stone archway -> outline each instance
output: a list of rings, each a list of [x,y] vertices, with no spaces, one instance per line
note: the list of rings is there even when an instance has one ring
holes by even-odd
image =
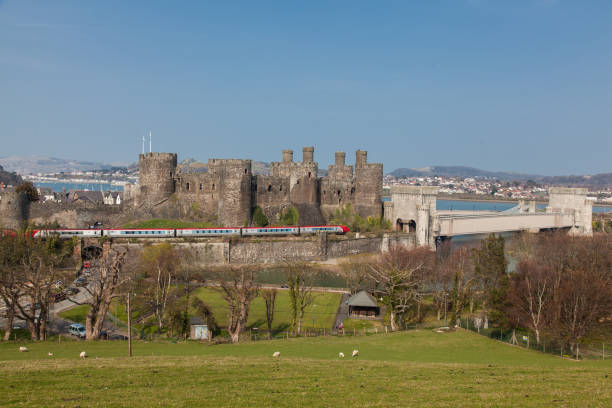
[[[90,246],[83,247],[81,251],[81,255],[83,260],[90,260],[97,259],[103,256],[103,248],[99,246],[90,245]]]
[[[402,218],[398,218],[396,222],[395,230],[398,232],[401,232],[416,233],[416,221],[411,219],[406,221],[401,219]]]

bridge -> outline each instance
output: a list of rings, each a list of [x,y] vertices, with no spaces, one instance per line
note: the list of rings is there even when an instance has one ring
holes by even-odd
[[[392,201],[384,203],[384,215],[396,231],[414,233],[417,245],[435,247],[437,242],[442,239],[449,239],[453,236],[521,231],[537,232],[541,230],[564,229],[572,234],[592,236],[592,201],[587,198],[587,190],[583,188],[549,188],[549,202],[545,209],[538,209],[534,201],[519,201],[517,206],[503,212],[483,211],[437,211],[436,206],[438,188],[429,186],[412,186],[396,185],[391,187]]]

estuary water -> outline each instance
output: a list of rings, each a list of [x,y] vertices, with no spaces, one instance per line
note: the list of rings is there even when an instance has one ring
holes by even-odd
[[[109,183],[82,183],[60,182],[34,182],[35,187],[51,188],[55,192],[61,192],[63,187],[67,191],[74,190],[104,191],[105,192],[109,190],[114,191],[123,191],[124,189],[122,185],[113,185]]]

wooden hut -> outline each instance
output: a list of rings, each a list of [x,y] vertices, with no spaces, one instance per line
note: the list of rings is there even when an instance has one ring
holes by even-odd
[[[346,301],[349,309],[349,318],[366,318],[375,319],[379,317],[380,313],[380,309],[375,298],[365,291],[363,290],[353,295]]]

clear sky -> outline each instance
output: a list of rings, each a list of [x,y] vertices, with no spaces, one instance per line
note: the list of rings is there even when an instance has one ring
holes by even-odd
[[[384,162],[386,172],[399,167],[420,167],[428,165],[466,165],[480,168],[552,175],[612,172],[612,0],[530,0],[324,1],[158,1],[148,0],[60,1],[0,0],[0,156],[32,154],[110,162],[134,162],[141,149],[140,137],[152,129],[154,151],[178,152],[180,158],[238,157],[264,161],[281,160],[281,149],[294,148],[296,159],[301,159],[301,147],[315,145],[315,159],[325,168],[337,150],[347,151],[347,161],[353,162],[355,149],[369,150],[369,161]]]

